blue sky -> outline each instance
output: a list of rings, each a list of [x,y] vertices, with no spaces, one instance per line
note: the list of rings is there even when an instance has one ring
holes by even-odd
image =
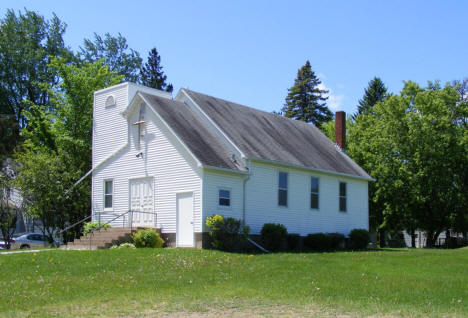
[[[54,11],[68,26],[65,38],[68,45],[75,50],[81,45],[84,38],[91,38],[94,33],[120,33],[127,38],[130,47],[140,52],[145,60],[151,47],[156,47],[160,53],[164,69],[175,90],[184,87],[268,111],[279,110],[282,106],[288,89],[292,85],[298,69],[308,60],[331,94],[329,102],[330,109],[354,112],[368,82],[375,76],[381,77],[391,92],[398,93],[407,79],[425,85],[428,80],[450,81],[468,76],[468,43],[467,39],[468,21],[468,1],[233,1],[102,1],[2,0],[0,11],[2,18],[8,8],[17,10],[25,8],[36,11],[49,18]]]

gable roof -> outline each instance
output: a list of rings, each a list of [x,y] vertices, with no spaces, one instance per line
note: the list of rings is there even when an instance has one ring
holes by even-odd
[[[161,117],[164,121],[174,132],[189,149],[196,158],[205,166],[216,168],[227,169],[237,171],[245,171],[245,167],[235,164],[232,159],[232,154],[226,146],[212,133],[204,125],[188,106],[183,103],[169,99],[148,94],[143,92],[138,92],[144,99]]]
[[[269,161],[307,168],[352,176],[373,180],[364,170],[345,154],[314,125],[291,119],[278,115],[262,111],[214,97],[185,89],[185,91],[206,115],[210,117],[248,158]]]

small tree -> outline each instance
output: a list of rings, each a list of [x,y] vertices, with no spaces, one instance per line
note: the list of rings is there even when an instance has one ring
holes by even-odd
[[[40,149],[35,151],[29,150],[18,155],[18,159],[21,164],[16,181],[22,191],[23,197],[30,203],[25,210],[25,213],[41,221],[43,234],[47,236],[51,243],[53,240],[53,236],[56,230],[62,227],[67,219],[66,191],[71,185],[70,175],[67,171],[68,167],[66,166],[65,161],[60,155],[47,149]]]
[[[321,82],[312,70],[309,60],[305,65],[299,69],[293,86],[289,90],[285,104],[281,110],[285,117],[291,118],[313,124],[319,128],[325,123],[333,119],[333,114],[326,105],[327,95],[328,91],[321,89],[320,86]]]
[[[141,70],[141,80],[143,85],[154,88],[167,91],[168,92],[172,92],[173,88],[172,84],[166,84],[167,77],[164,73],[162,69],[161,63],[161,59],[155,47],[149,53],[148,60],[143,66]]]

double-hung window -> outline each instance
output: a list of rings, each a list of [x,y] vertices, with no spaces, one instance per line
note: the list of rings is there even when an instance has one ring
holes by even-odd
[[[281,206],[287,206],[288,202],[288,173],[284,172],[279,172],[278,189],[278,205]]]
[[[339,211],[344,212],[348,211],[347,210],[347,184],[344,182],[340,182],[339,185]]]
[[[319,209],[319,179],[315,177],[311,177],[311,186],[310,203],[310,207],[313,209]]]
[[[230,191],[225,189],[220,189],[219,192],[219,206],[228,207],[232,206],[231,205],[230,198]]]
[[[104,185],[104,208],[107,209],[112,209],[113,207],[113,180],[105,180]]]

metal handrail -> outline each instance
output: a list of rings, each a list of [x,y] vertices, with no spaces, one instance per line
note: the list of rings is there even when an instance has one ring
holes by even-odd
[[[124,216],[129,213],[133,213],[131,215],[130,222],[130,227],[132,230],[133,224],[133,214],[135,212],[139,213],[143,213],[155,215],[155,223],[157,224],[156,219],[157,221],[157,214],[156,212],[152,212],[129,210],[117,216],[109,221],[108,221],[105,223],[98,222],[98,227],[90,231],[89,234],[93,233],[96,231],[100,231],[103,226],[104,226],[111,223],[121,217]]]
[[[133,214],[134,212],[138,213],[142,213],[151,214],[155,216],[154,224],[156,225],[157,223],[157,213],[155,212],[150,212],[134,210],[128,210],[118,215],[105,223],[101,223],[100,218],[101,220],[101,212],[98,212],[99,216],[98,227],[94,229],[91,230],[87,235],[87,236],[91,234],[94,236],[94,232],[99,231],[105,226],[109,224],[122,217],[124,217],[122,225],[123,227],[125,224],[125,215],[131,213],[131,217],[129,217],[130,223],[130,227],[132,230],[133,226]],[[64,232],[74,227],[83,223],[89,219],[94,215],[91,215],[67,227],[61,231],[56,234],[60,235]],[[90,240],[91,242],[91,237]]]
[[[61,235],[64,232],[84,222],[92,217],[91,215],[67,227],[61,231],[57,233],[57,235]]]

